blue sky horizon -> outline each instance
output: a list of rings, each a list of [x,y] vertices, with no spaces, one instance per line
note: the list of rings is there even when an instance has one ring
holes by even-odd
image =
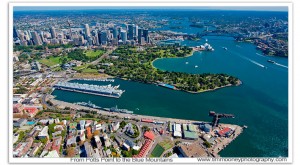
[[[187,9],[194,10],[221,10],[242,11],[275,11],[288,12],[288,6],[182,6],[184,7],[178,6],[14,6],[13,10],[16,11],[39,11],[48,10],[46,11],[53,10],[87,10],[108,9],[127,9],[132,10],[136,9],[140,10],[145,9],[172,9],[183,10]]]

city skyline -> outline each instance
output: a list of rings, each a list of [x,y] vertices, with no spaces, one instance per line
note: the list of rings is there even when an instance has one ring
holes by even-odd
[[[131,9],[127,7],[116,7],[112,10],[95,7],[76,7],[82,10],[78,11],[73,7],[64,7],[64,11],[59,7],[37,8],[45,12],[32,9],[26,12],[14,12],[12,31],[13,41],[13,109],[11,113],[13,117],[13,158],[45,158],[52,157],[71,158],[76,157],[85,158],[89,157],[98,158],[125,157],[133,159],[159,157],[165,160],[183,157],[276,157],[280,155],[285,161],[290,155],[288,124],[288,74],[290,54],[289,43],[290,21],[288,12],[266,12],[246,11],[250,9],[275,10],[271,7],[225,7],[227,11],[213,11],[221,8],[203,7],[182,7],[158,7]],[[241,142],[230,143],[237,138]],[[233,11],[233,8],[245,11]],[[24,11],[31,7],[23,7]],[[244,148],[238,149],[242,143]],[[50,11],[54,9],[63,11]]]
[[[270,11],[287,12],[288,10],[288,6],[141,6],[143,7],[137,6],[125,6],[127,7],[121,6],[91,6],[14,6],[14,11],[41,11],[68,10],[92,10],[107,9],[118,10],[116,9],[141,10],[157,10],[161,9],[178,10],[210,10],[208,11],[215,10],[223,10],[228,11],[226,10],[241,11]]]

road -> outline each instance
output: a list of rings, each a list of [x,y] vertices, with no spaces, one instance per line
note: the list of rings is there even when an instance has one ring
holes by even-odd
[[[109,56],[109,54],[110,54],[118,47],[113,47],[112,50],[109,50],[103,54],[103,55],[94,61],[93,61],[88,64],[96,65],[104,58]]]
[[[47,108],[50,109],[55,109],[55,107],[49,105],[46,100],[47,94],[43,94],[42,99],[42,103],[44,106],[45,104]]]

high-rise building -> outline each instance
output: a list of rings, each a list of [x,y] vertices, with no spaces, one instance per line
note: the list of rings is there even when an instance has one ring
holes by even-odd
[[[117,27],[114,27],[113,30],[113,37],[114,39],[118,38],[118,31]]]
[[[17,38],[18,37],[18,33],[15,26],[13,26],[13,38]]]
[[[141,39],[141,42],[138,44],[143,45],[145,44],[145,38],[143,36]]]
[[[149,41],[149,38],[148,29],[144,29],[143,32],[143,36],[145,39],[146,43],[150,42]]]
[[[30,39],[31,38],[32,38],[31,32],[29,31],[24,31],[24,35],[28,35],[27,36],[29,41]],[[25,34],[25,33],[26,33],[27,34]]]
[[[79,40],[80,45],[83,45],[85,42],[84,38],[85,37],[81,36],[80,35]]]
[[[100,45],[99,41],[98,34],[94,36],[94,41],[95,45]]]
[[[36,33],[38,32],[34,31],[32,32],[31,33],[32,37],[35,45],[42,45],[42,42],[40,36]]]
[[[121,38],[123,43],[125,44],[127,40],[127,32],[125,31],[121,31]]]
[[[99,30],[97,34],[98,34],[99,45],[100,43],[101,45],[101,31]]]
[[[98,32],[95,30],[92,31],[93,38],[92,36],[93,44],[98,45],[100,45]]]
[[[138,25],[135,25],[134,28],[134,36],[138,36]]]
[[[101,43],[102,45],[106,45],[107,44],[107,40],[108,36],[107,35],[107,31],[102,31],[101,34]]]
[[[19,38],[21,42],[24,41],[25,41],[24,36],[21,32],[19,35]]]
[[[107,37],[109,42],[113,37],[113,34],[108,30],[106,31],[107,33]]]
[[[141,44],[141,40],[143,33],[142,35],[143,29],[139,28],[138,31],[138,43]]]
[[[135,24],[129,24],[128,27],[128,40],[133,40],[134,32],[134,27],[133,29],[134,25]]]
[[[121,34],[122,28],[123,27],[117,27],[118,31],[118,34]]]
[[[56,38],[57,36],[56,32],[54,27],[51,27],[50,30],[51,36],[52,38]]]
[[[85,24],[85,30],[84,28],[86,37],[87,39],[90,35],[90,31],[89,26],[88,24]]]
[[[47,41],[45,39],[44,37],[44,34],[45,33],[41,32],[40,36],[42,43]]]
[[[69,39],[73,40],[71,39],[73,39],[72,36],[71,23],[71,21],[69,20],[67,21],[69,28]]]

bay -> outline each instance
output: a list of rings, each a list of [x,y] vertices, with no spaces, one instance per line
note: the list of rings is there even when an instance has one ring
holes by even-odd
[[[116,79],[115,83],[91,81],[74,81],[76,82],[94,84],[105,84],[120,85],[120,89],[127,91],[118,99],[65,91],[55,90],[52,94],[56,96],[56,99],[69,102],[90,101],[101,107],[111,107],[116,105],[120,108],[125,108],[133,111],[137,114],[167,117],[209,121],[212,119],[207,115],[210,110],[222,113],[230,113],[235,114],[236,118],[232,119],[222,119],[221,122],[230,123],[249,126],[244,133],[219,154],[224,157],[269,157],[288,156],[288,59],[277,57],[266,57],[250,43],[243,43],[235,42],[233,38],[217,36],[206,37],[209,43],[214,47],[215,51],[211,52],[195,52],[192,56],[185,58],[178,58],[158,59],[153,63],[156,68],[163,70],[181,72],[185,72],[194,74],[201,73],[224,73],[238,77],[243,83],[241,86],[224,88],[213,91],[196,94],[192,94],[181,91],[176,91],[164,88],[154,85]],[[183,41],[182,45],[193,46],[202,44],[206,41],[203,39],[199,41]],[[269,59],[276,61],[279,65],[272,64],[266,61]],[[227,52],[223,47],[228,48]],[[263,68],[262,65],[268,68]]]

